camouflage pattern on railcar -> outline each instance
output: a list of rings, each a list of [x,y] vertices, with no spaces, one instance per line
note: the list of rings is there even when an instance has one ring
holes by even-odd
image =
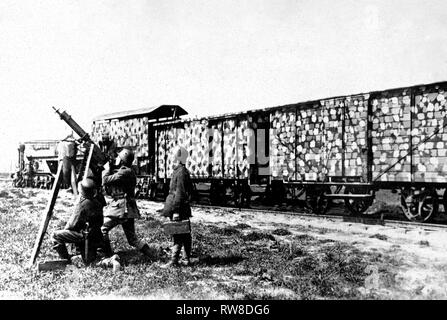
[[[174,162],[173,152],[174,148],[178,145],[185,147],[188,151],[189,155],[186,166],[190,172],[192,177],[208,177],[209,158],[208,147],[208,123],[206,119],[200,120],[193,120],[160,126],[155,127],[156,141],[156,172],[158,178],[170,178],[173,172]]]
[[[325,176],[364,176],[366,166],[362,163],[366,160],[361,154],[362,150],[367,148],[367,95],[357,95],[333,99],[327,99],[311,103],[284,108],[277,109],[271,112],[271,153],[270,158],[272,175],[272,179],[295,180],[299,181],[308,180],[324,180]]]
[[[136,159],[137,157],[149,157],[149,145],[148,122],[148,117],[138,117],[140,118],[120,119],[114,119],[94,122],[92,129],[91,139],[96,143],[97,143],[101,140],[102,132],[106,131],[109,132],[110,136],[116,143],[118,147],[128,147],[134,150]]]
[[[188,149],[189,155],[186,165],[193,178],[207,178],[211,177],[218,178],[234,179],[241,178],[245,179],[249,177],[249,164],[248,159],[249,151],[247,130],[249,125],[249,121],[248,117],[236,118],[228,119],[219,119],[211,121],[205,118],[201,119],[178,122],[174,124],[165,124],[156,127],[156,152],[157,156],[156,165],[157,178],[168,178],[172,175],[173,167],[173,161],[172,150],[176,145],[180,145]]]
[[[259,115],[267,119],[267,159],[265,163],[269,170],[263,170],[263,174],[275,179],[290,181],[317,180],[322,181],[329,176],[369,177],[380,182],[447,182],[447,132],[443,129],[434,137],[411,152],[414,147],[444,125],[447,112],[446,99],[447,82],[435,84],[317,100],[310,102],[208,118],[182,120],[156,124],[154,137],[148,136],[148,118],[143,118],[99,121],[94,124],[92,137],[95,141],[99,140],[103,128],[107,128],[119,146],[129,146],[136,150],[136,157],[150,157],[148,145],[149,139],[155,139],[155,170],[158,178],[169,178],[172,173],[172,149],[177,143],[187,148],[189,155],[187,166],[193,177],[208,178],[239,179],[252,178],[254,161],[260,157],[253,142],[259,140],[256,130]],[[406,158],[398,162],[401,157]]]
[[[399,158],[409,154],[409,155],[394,167],[380,177],[378,181],[400,181],[407,182],[411,181],[411,155],[410,151],[411,127],[411,92],[407,89],[387,93],[383,92],[377,97],[371,98],[372,110],[372,132],[371,130],[373,162],[372,165],[373,180],[388,169],[390,165],[396,162]]]
[[[418,182],[447,182],[447,131],[444,127],[447,113],[447,83],[436,88],[424,87],[420,88],[420,92],[415,95],[415,105],[413,109],[412,138],[412,145],[414,146],[428,137],[438,128],[441,128],[438,134],[417,149],[413,153],[413,181]]]
[[[442,183],[447,182],[447,131],[443,128],[447,111],[446,100],[447,93],[445,91],[447,84],[432,86],[425,86],[380,92],[371,100],[373,117],[372,132],[372,142],[373,162],[372,171],[374,179],[400,158],[406,157],[394,167],[380,177],[378,181],[419,182],[431,182]],[[422,142],[431,136],[437,129],[441,130],[424,143]]]

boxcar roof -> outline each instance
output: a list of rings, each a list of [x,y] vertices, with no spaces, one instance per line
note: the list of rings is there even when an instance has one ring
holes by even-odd
[[[230,118],[251,113],[260,112],[267,112],[275,110],[275,109],[304,107],[313,104],[326,100],[338,99],[347,97],[351,97],[363,95],[368,95],[377,96],[377,95],[390,93],[402,90],[412,89],[418,91],[424,88],[428,87],[447,86],[447,80],[439,82],[424,84],[381,90],[375,90],[370,92],[366,92],[354,94],[335,96],[327,98],[309,100],[301,102],[277,106],[254,109],[243,111],[220,114],[183,119],[172,119],[154,124],[156,126],[160,126],[172,124],[180,122],[206,119],[210,120],[226,118]],[[103,120],[126,118],[133,118],[147,116],[151,119],[155,119],[168,118],[173,116],[174,107],[177,107],[176,115],[179,116],[188,114],[184,109],[179,106],[173,105],[162,105],[158,107],[147,108],[130,111],[126,111],[113,113],[99,116],[93,119],[93,122]]]
[[[305,107],[313,104],[317,104],[322,101],[350,97],[365,95],[370,95],[374,97],[381,95],[385,95],[391,93],[403,90],[407,90],[411,89],[417,92],[425,90],[425,88],[430,87],[447,87],[447,80],[439,82],[424,84],[381,90],[377,90],[373,91],[354,94],[334,96],[327,98],[309,100],[301,102],[283,105],[255,109],[251,109],[244,111],[235,112],[191,118],[170,120],[165,121],[154,124],[154,126],[163,126],[192,121],[209,120],[216,120],[228,118],[233,118],[242,115],[259,112],[268,112],[273,111],[277,109],[281,109]]]
[[[143,117],[147,116],[150,119],[155,119],[166,118],[176,116],[180,116],[188,114],[183,108],[177,105],[160,105],[162,106],[147,108],[143,108],[134,110],[118,112],[106,114],[101,115],[94,118],[93,121],[97,121],[114,119],[131,118]]]

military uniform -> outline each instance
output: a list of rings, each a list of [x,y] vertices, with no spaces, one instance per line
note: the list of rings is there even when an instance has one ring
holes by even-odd
[[[116,158],[117,154],[117,147],[116,143],[112,140],[102,140],[98,142],[98,146],[99,145],[101,151],[108,156],[109,160],[113,160],[112,161]]]
[[[134,220],[141,217],[136,203],[135,196],[136,176],[132,169],[123,165],[115,172],[111,172],[110,170],[106,170],[103,175],[103,184],[107,189],[109,194],[112,198],[112,201],[104,208],[104,222],[101,229],[106,245],[105,247],[106,255],[111,255],[112,251],[110,246],[109,233],[112,229],[118,225],[122,225],[123,230],[130,245],[140,250],[144,251],[145,243],[139,240],[135,232],[135,227]]]
[[[96,258],[96,250],[102,243],[102,238],[101,227],[103,223],[103,206],[100,201],[96,198],[89,199],[81,195],[73,213],[63,230],[55,231],[53,235],[54,249],[58,252],[60,257],[67,260],[69,257],[65,243],[75,243],[82,251],[85,250],[84,246],[85,240],[83,232],[88,231],[88,251],[87,256],[82,252],[83,260],[88,263],[92,261]],[[85,229],[88,222],[88,230]]]
[[[192,185],[189,172],[184,165],[180,163],[174,170],[170,183],[169,194],[173,195],[173,200],[172,209],[170,217],[171,220],[187,220],[192,216],[190,204],[192,193]],[[192,245],[192,240],[191,233],[187,233],[185,234],[177,234],[173,235],[173,241],[174,243],[171,262],[175,265],[178,261],[182,247],[184,247],[186,257],[185,257],[188,262],[190,258]]]
[[[76,165],[77,147],[76,142],[72,141],[63,140],[57,145],[58,151],[58,157],[59,161],[62,161],[62,175],[63,183],[65,187],[70,187],[72,180],[72,170]]]

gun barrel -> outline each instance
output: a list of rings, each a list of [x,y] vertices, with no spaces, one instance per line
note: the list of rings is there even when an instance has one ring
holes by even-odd
[[[88,133],[83,130],[72,118],[69,114],[65,112],[66,111],[61,112],[53,106],[53,108],[58,115],[59,115],[61,119],[67,123],[73,131],[77,133],[81,139],[85,142],[92,143],[94,144],[92,151],[92,155],[91,157],[93,162],[98,165],[102,166],[108,161],[106,156],[97,145],[93,142]]]
[[[53,106],[53,108],[63,121],[67,123],[67,124],[78,136],[82,139],[86,140],[90,140],[87,132],[86,132],[78,125],[76,121],[74,121],[70,115],[64,111],[61,112]]]

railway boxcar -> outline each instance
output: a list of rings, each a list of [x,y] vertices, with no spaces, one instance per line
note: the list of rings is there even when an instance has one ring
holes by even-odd
[[[152,175],[154,172],[154,156],[155,144],[153,128],[153,124],[157,122],[169,119],[175,119],[188,113],[184,109],[179,106],[173,105],[162,105],[162,106],[151,108],[145,108],[132,111],[119,112],[98,116],[93,119],[92,133],[91,136],[93,141],[99,142],[103,132],[109,133],[110,137],[116,142],[118,147],[126,147],[130,148],[134,151],[138,169],[138,174],[143,175]]]
[[[153,195],[156,187],[155,171],[156,159],[156,144],[154,128],[154,124],[158,122],[176,119],[188,113],[178,105],[163,105],[157,107],[149,108],[145,108],[129,111],[119,112],[97,116],[93,120],[91,137],[94,142],[98,143],[101,139],[102,133],[107,132],[116,143],[118,147],[126,147],[132,149],[135,153],[136,170],[139,178],[137,194],[144,196]]]
[[[142,194],[149,195],[149,180],[158,183],[160,189],[165,191],[172,169],[171,150],[179,143],[188,149],[190,155],[187,165],[196,184],[208,184],[211,202],[227,202],[229,193],[236,204],[249,203],[255,186],[263,186],[265,190],[264,198],[272,204],[304,197],[307,205],[315,212],[323,213],[333,201],[342,200],[353,214],[361,214],[372,204],[377,189],[400,189],[402,206],[407,219],[427,221],[436,214],[440,203],[446,203],[446,193],[439,198],[438,192],[447,187],[447,133],[445,129],[447,82],[437,83],[323,99],[239,113],[193,119],[179,119],[187,112],[178,106],[167,106],[107,115],[96,118],[93,123],[93,137],[98,139],[103,129],[108,130],[120,146],[132,147],[136,151]]]

